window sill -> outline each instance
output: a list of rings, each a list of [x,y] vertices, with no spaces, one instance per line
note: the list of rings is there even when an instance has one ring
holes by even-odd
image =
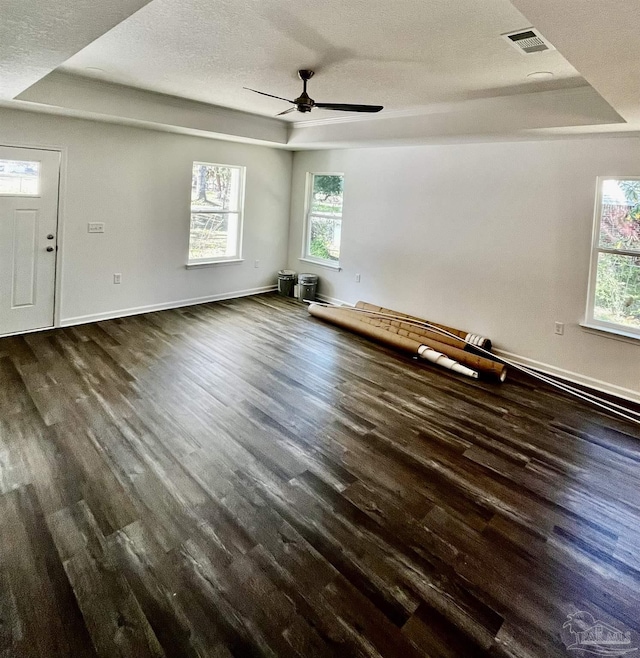
[[[199,268],[239,263],[244,262],[244,259],[229,259],[227,260],[208,261],[198,262],[193,262],[185,264],[186,269],[199,269]]]
[[[310,258],[300,257],[299,261],[310,263],[318,266],[335,270],[339,271],[343,270],[342,269],[339,264],[335,264],[328,262],[324,262],[311,259]]]
[[[625,331],[621,329],[612,328],[595,325],[582,322],[579,326],[588,333],[601,336],[605,338],[613,339],[632,344],[638,344],[640,340],[640,335]]]

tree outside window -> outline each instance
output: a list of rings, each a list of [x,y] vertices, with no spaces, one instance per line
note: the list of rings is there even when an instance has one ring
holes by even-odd
[[[189,263],[232,259],[240,257],[240,248],[242,221],[242,210],[241,210],[244,169],[240,167],[194,162],[192,172],[191,199],[191,216],[189,250]]]
[[[601,179],[593,251],[588,321],[607,326],[617,327],[640,335],[640,178]]]
[[[308,207],[306,234],[305,256],[312,259],[338,264],[340,253],[343,198],[344,174],[323,174],[315,173],[310,175]]]

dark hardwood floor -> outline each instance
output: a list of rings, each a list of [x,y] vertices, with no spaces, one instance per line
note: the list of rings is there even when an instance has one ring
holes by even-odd
[[[304,307],[271,294],[0,340],[0,657],[288,656],[519,657],[587,655],[566,650],[561,635],[568,614],[581,611],[631,634],[632,647],[640,631],[640,431],[522,377],[512,376],[504,385],[476,382],[411,360],[311,318]]]

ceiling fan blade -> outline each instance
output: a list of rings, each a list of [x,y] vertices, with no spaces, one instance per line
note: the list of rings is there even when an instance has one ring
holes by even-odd
[[[295,102],[285,98],[284,98],[270,94],[253,89],[245,87],[243,87],[244,89],[252,91],[259,94],[274,98],[285,101],[291,103]]]
[[[382,110],[384,106],[374,105],[342,104],[336,103],[319,103],[314,103],[314,107],[324,109],[353,112],[361,112],[374,113]]]
[[[297,110],[297,108],[295,106],[277,114],[274,116],[280,116]]]

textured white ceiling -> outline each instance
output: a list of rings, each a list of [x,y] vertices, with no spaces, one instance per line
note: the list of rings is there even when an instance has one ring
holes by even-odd
[[[530,26],[526,19],[506,0],[323,0],[181,0],[155,0],[67,61],[61,70],[82,75],[95,75],[88,67],[104,69],[105,73],[96,76],[109,81],[270,116],[288,107],[285,103],[242,90],[246,86],[294,99],[302,87],[295,70],[312,67],[317,73],[310,84],[310,94],[316,101],[383,104],[389,112],[413,110],[439,103],[575,86],[585,83],[574,68],[556,51],[523,57],[500,37],[501,33]],[[287,114],[288,120],[333,118],[342,113],[314,110],[313,115]],[[556,74],[551,82],[527,81],[527,74],[543,70]]]
[[[570,0],[513,0],[545,33],[579,69],[591,85],[631,124],[640,128],[640,2],[634,0]]]
[[[43,77],[78,51],[146,4],[150,0],[110,0],[99,2],[92,0],[1,0],[0,9],[0,99],[11,99]]]

